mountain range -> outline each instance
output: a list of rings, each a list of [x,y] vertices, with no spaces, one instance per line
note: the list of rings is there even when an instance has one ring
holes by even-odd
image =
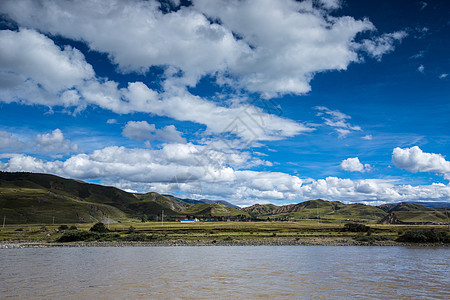
[[[174,221],[187,218],[195,218],[206,220],[224,221],[229,220],[252,221],[263,220],[295,220],[312,219],[321,222],[363,221],[368,222],[407,223],[443,223],[447,222],[446,210],[428,207],[415,203],[386,204],[377,207],[363,204],[346,204],[336,201],[327,201],[320,199],[306,201],[301,203],[278,206],[273,204],[255,205],[241,209],[227,201],[202,199],[198,200],[180,198],[170,195],[164,195],[153,192],[142,194],[129,193],[114,187],[92,184],[77,180],[67,179],[48,174],[16,172],[0,172],[0,214],[7,223],[30,223],[47,224],[52,222],[57,223],[89,223],[101,221],[120,222],[132,219],[146,220],[170,220]]]

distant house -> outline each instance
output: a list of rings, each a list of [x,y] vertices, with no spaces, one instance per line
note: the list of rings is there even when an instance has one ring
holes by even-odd
[[[184,219],[180,220],[180,223],[191,223],[198,222],[200,221],[196,218],[197,219]]]

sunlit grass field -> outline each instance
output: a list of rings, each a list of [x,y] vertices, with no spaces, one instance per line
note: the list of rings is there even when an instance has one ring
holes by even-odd
[[[294,239],[323,238],[336,238],[351,239],[363,233],[343,231],[344,223],[320,223],[315,220],[307,220],[298,222],[202,222],[190,223],[168,222],[132,222],[105,224],[110,232],[124,236],[130,233],[130,226],[134,233],[142,233],[153,237],[158,240],[222,240],[226,239],[243,240],[269,239],[273,238],[290,240]],[[36,241],[51,242],[55,241],[63,234],[64,230],[58,230],[61,224],[31,225],[25,224],[21,225],[6,225],[0,228],[0,241]],[[407,229],[434,229],[440,231],[450,230],[447,225],[390,225],[370,224],[370,236],[374,237],[379,236],[392,241]],[[94,224],[75,224],[78,230],[88,231]]]

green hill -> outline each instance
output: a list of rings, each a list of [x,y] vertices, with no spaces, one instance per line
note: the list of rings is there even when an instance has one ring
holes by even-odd
[[[50,223],[54,222],[62,223],[97,222],[109,218],[119,220],[125,218],[126,214],[118,208],[107,204],[110,200],[103,195],[97,198],[95,195],[98,191],[93,194],[89,191],[96,187],[88,187],[86,183],[73,182],[55,176],[43,174],[19,173],[0,173],[0,215],[5,216],[8,223]],[[114,188],[103,187],[102,191],[112,196],[116,195],[113,199],[117,199],[122,196],[120,190],[114,191],[109,190]],[[76,192],[76,185],[85,187]],[[118,206],[122,206],[121,202],[126,199],[119,199]]]
[[[183,214],[201,217],[215,217],[236,216],[244,216],[249,217],[248,213],[240,209],[232,208],[220,203],[211,204],[207,203],[199,203],[192,206],[188,209],[182,212],[185,213]]]
[[[7,223],[57,223],[76,223],[104,221],[108,219],[113,222],[126,220],[131,218],[136,219],[145,218],[149,220],[159,219],[163,212],[165,217],[180,219],[188,216],[201,217],[219,217],[249,215],[239,209],[229,207],[221,203],[203,203],[197,200],[191,200],[198,205],[189,204],[182,199],[170,196],[166,196],[153,192],[139,195],[128,193],[117,188],[87,183],[80,181],[62,178],[54,175],[33,173],[16,173],[0,172],[0,216],[6,216]]]
[[[242,210],[246,212],[252,216],[261,216],[268,215],[272,214],[274,210],[278,208],[279,207],[273,204],[266,204],[262,205],[258,204],[255,204],[255,205],[248,207],[243,208]]]
[[[333,221],[351,220],[376,221],[388,214],[381,209],[376,207],[362,204],[349,204],[347,205],[337,201],[327,201],[320,199],[315,200],[310,200],[296,204],[292,204],[281,206],[265,206],[257,204],[243,209],[252,215],[262,218],[273,218],[287,220],[317,219]]]
[[[169,209],[176,214],[175,212],[181,212],[187,209],[191,205],[176,200],[176,199],[166,196],[153,192],[152,192],[141,195],[136,195],[136,197],[142,202],[138,202],[142,204],[145,203],[153,203],[153,202],[157,204],[163,209]]]
[[[384,206],[384,208],[390,215],[394,215],[396,220],[400,223],[415,223],[419,224],[424,223],[443,223],[447,222],[447,217],[446,213],[444,209],[435,209],[427,207],[426,206],[414,203],[400,203],[396,205]]]
[[[86,183],[81,181],[71,180],[48,174],[24,173],[12,173],[0,172],[0,215],[6,216],[9,223],[46,223],[53,222],[53,216],[56,222],[61,223],[99,222],[107,218],[118,221],[130,218],[141,218],[145,215],[149,217],[160,215],[163,210],[166,215],[179,215],[175,210],[185,207],[157,193],[151,193],[143,195],[134,195],[116,188]]]
[[[434,211],[434,209],[418,204],[408,203],[402,202],[404,203],[400,203],[394,206],[388,211],[389,213],[393,212],[406,211]]]

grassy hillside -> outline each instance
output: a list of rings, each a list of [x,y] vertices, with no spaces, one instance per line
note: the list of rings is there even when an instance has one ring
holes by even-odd
[[[115,221],[125,221],[130,218],[153,220],[160,218],[163,212],[166,217],[183,218],[187,216],[210,217],[217,217],[249,215],[239,209],[229,207],[221,203],[210,204],[193,201],[196,205],[190,204],[183,200],[175,197],[162,195],[153,192],[141,195],[135,195],[113,187],[109,187],[67,179],[47,174],[25,173],[14,173],[0,172],[0,216],[6,216],[8,224],[27,223],[31,224],[36,223],[50,224],[54,222],[59,223],[76,223],[105,221],[107,217]]]
[[[242,210],[248,213],[252,216],[262,216],[272,214],[274,210],[278,208],[279,207],[273,204],[266,204],[262,205],[258,204],[255,204],[255,205],[248,207],[243,208]]]
[[[70,223],[95,222],[102,221],[108,217],[117,220],[126,219],[125,213],[115,207],[99,203],[94,203],[86,201],[60,193],[56,193],[46,189],[37,186],[31,187],[4,187],[0,181],[0,216],[6,216],[6,221],[8,224],[15,223],[63,223]]]
[[[199,203],[192,206],[188,209],[182,212],[187,215],[191,215],[201,217],[215,217],[236,216],[250,216],[245,211],[238,209],[229,207],[221,203],[210,204],[208,203]]]
[[[400,203],[394,206],[387,212],[391,213],[389,212],[409,211],[434,211],[434,209],[418,204],[408,203],[403,203]]]
[[[174,198],[162,195],[154,192],[150,192],[142,195],[138,195],[136,196],[141,202],[139,203],[149,203],[153,202],[156,203],[164,209],[165,208],[175,212],[181,212],[187,209],[190,205],[183,202],[178,201]]]
[[[327,201],[320,199],[302,202],[297,204],[293,204],[281,206],[269,205],[255,205],[243,209],[253,215],[257,215],[261,218],[270,218],[290,220],[319,219],[323,221],[335,221],[358,220],[375,222],[388,214],[386,212],[379,208],[367,205],[359,204],[354,204],[346,205],[337,201]]]
[[[179,215],[177,211],[185,210],[189,205],[180,203],[174,200],[156,193],[150,193],[142,195],[134,195],[113,187],[109,187],[67,179],[47,174],[23,173],[12,173],[0,172],[0,216],[7,216],[8,223],[52,223],[55,216],[55,222],[69,223],[92,222],[101,221],[108,217],[114,220],[124,220],[128,218],[136,218],[141,219],[144,215],[151,219],[155,216],[161,215],[162,210],[166,216],[173,215]]]
[[[426,206],[414,203],[400,203],[396,205],[383,205],[382,208],[390,214],[395,215],[395,218],[402,223],[443,223],[447,222],[447,217],[445,209],[438,209],[426,207]]]

